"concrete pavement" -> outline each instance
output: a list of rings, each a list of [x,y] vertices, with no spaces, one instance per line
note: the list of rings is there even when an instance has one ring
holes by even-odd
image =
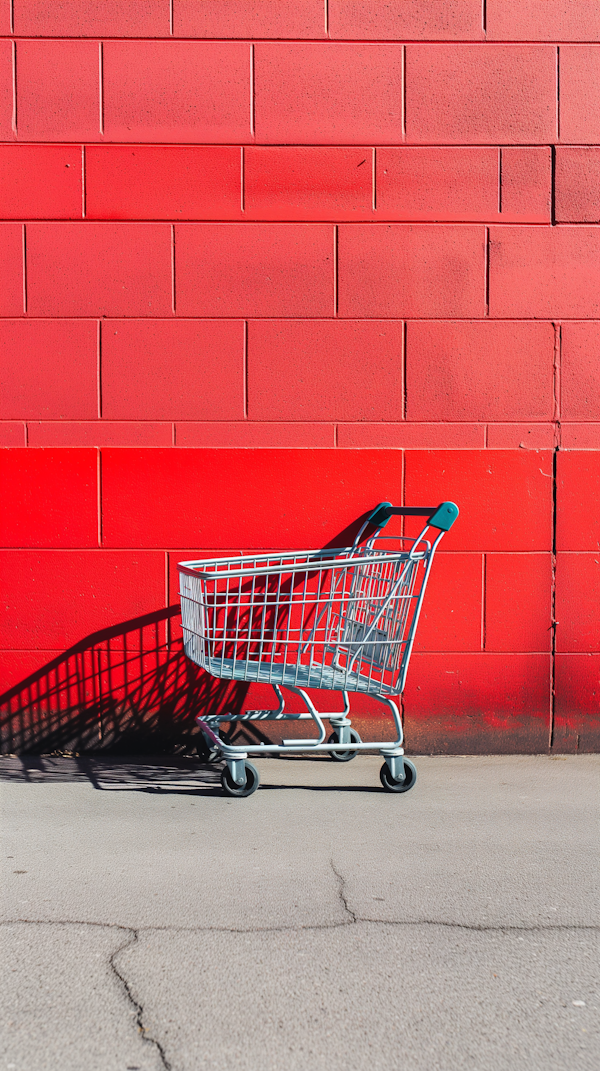
[[[418,785],[404,796],[385,794],[378,785],[379,756],[363,756],[340,766],[325,758],[258,761],[262,787],[249,799],[232,800],[220,795],[217,770],[181,760],[28,758],[0,760],[3,824],[3,1038],[0,1071],[120,1071],[260,1069],[368,1069],[597,1071],[600,1066],[600,973],[598,873],[600,838],[600,756],[417,758]]]

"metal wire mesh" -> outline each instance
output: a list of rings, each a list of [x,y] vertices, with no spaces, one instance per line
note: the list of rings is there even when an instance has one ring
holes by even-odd
[[[296,686],[395,695],[402,690],[431,550],[424,539],[417,549],[393,552],[367,547],[220,559],[179,564],[180,592],[185,652],[189,658],[218,678]]]

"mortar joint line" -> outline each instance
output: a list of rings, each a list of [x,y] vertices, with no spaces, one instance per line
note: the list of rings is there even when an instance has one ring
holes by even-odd
[[[14,0],[10,0],[10,12],[9,16],[10,20],[10,33],[14,35]]]
[[[103,50],[103,41],[99,41],[99,115],[100,135],[104,136],[104,73]]]
[[[329,0],[324,0],[324,23],[325,33],[328,38],[330,36],[329,21]]]
[[[402,407],[402,419],[407,420],[407,403],[408,399],[407,394],[407,335],[408,333],[407,322],[405,319],[402,324]]]
[[[87,196],[86,183],[86,146],[82,143],[81,149],[82,155],[81,159],[82,177],[82,218],[85,219],[87,210],[86,200]]]
[[[98,419],[102,419],[102,323],[100,319],[97,322],[97,399]]]
[[[487,609],[486,600],[487,578],[487,556],[484,552],[482,556],[482,605],[481,628],[481,650],[485,652],[487,639]]]
[[[97,505],[98,543],[99,547],[102,547],[103,534],[102,517],[102,451],[97,447]]]
[[[169,551],[164,551],[165,563],[165,608],[169,607]],[[170,621],[167,617],[164,622],[165,626],[165,639],[167,647],[170,647],[171,639],[171,634]],[[173,431],[175,428],[175,423],[173,423]]]
[[[377,198],[376,175],[376,155],[377,151],[375,146],[372,149],[372,209],[374,213],[377,209]]]
[[[484,255],[485,267],[485,315],[489,317],[490,291],[490,229],[487,225],[485,228],[485,251]]]
[[[255,47],[253,43],[250,46],[250,133],[253,138],[255,135]]]
[[[557,462],[558,446],[553,449],[552,482],[552,543],[551,566],[551,623],[550,627],[551,635],[550,686],[549,737],[548,744],[551,752],[554,745],[556,706],[555,681],[556,646],[556,555],[557,497]]]
[[[169,30],[171,37],[174,32],[174,4],[173,0],[169,0]]]
[[[561,134],[560,129],[561,116],[560,111],[560,46],[557,44],[556,67],[556,88],[557,100],[556,123],[557,140],[560,141]]]
[[[245,148],[242,144],[240,147],[240,167],[241,171],[240,175],[241,197],[241,211],[245,213]]]
[[[22,254],[23,266],[22,270],[23,290],[23,305],[24,313],[26,314],[28,310],[28,289],[27,266],[27,229],[26,224],[23,224],[22,231]]]
[[[554,332],[553,375],[553,420],[555,424],[555,446],[560,447],[561,409],[561,395],[562,385],[561,380],[562,346],[562,322],[556,322],[553,324]]]
[[[244,319],[243,334],[243,414],[244,420],[248,420],[248,337],[249,333],[248,326],[248,321]]]
[[[171,253],[172,295],[172,311],[175,316],[176,313],[176,248],[175,225],[171,223]]]
[[[333,295],[334,317],[338,316],[339,303],[338,270],[338,256],[339,234],[339,228],[337,224],[334,224],[333,231]]]
[[[406,58],[407,56],[406,45],[403,45],[402,50],[402,59],[401,68],[402,76],[401,121],[402,140],[406,142],[406,117],[407,119],[406,113],[407,109],[406,104],[406,84],[407,80],[406,75]]]
[[[16,139],[18,132],[17,123],[18,119],[17,110],[17,55],[16,42],[14,39],[11,43],[12,88],[12,104],[11,127],[13,135]]]
[[[558,622],[556,620],[556,583],[557,561],[557,480],[558,452],[560,448],[561,436],[560,420],[561,416],[561,386],[560,381],[562,342],[562,326],[560,322],[553,323],[554,331],[553,390],[554,400],[554,445],[552,461],[552,543],[551,566],[551,624],[550,707],[549,750],[553,749],[555,732],[556,700],[556,631]]]
[[[550,194],[551,198],[550,211],[551,219],[550,221],[552,226],[556,225],[556,153],[556,145],[550,145],[551,163],[551,189]]]

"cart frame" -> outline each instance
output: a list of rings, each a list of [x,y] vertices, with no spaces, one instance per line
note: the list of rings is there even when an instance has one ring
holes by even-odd
[[[458,507],[450,501],[435,507],[395,507],[384,501],[367,517],[351,547],[182,562],[178,563],[185,654],[217,678],[271,684],[279,704],[270,710],[249,710],[240,714],[198,715],[196,719],[212,759],[224,758],[223,786],[228,795],[247,796],[258,786],[258,773],[247,760],[249,755],[272,755],[328,752],[337,761],[347,761],[359,752],[379,751],[385,760],[380,776],[385,789],[405,792],[416,780],[414,765],[404,758],[402,719],[395,698],[403,691],[426,587],[437,547],[458,516]],[[219,733],[221,723],[313,720],[318,736],[307,739],[283,739],[282,743],[228,744]],[[350,725],[350,691],[367,693],[390,710],[396,734],[395,741],[362,741]],[[428,518],[418,537],[382,537],[380,533],[393,515]],[[340,712],[319,712],[305,688],[323,688],[343,693],[344,709]],[[300,697],[306,709],[299,713],[286,711],[283,687]],[[385,542],[397,542],[402,549],[381,549]],[[374,530],[362,547],[361,541],[369,526]],[[431,528],[437,532],[432,540],[425,538]],[[326,720],[334,731],[327,740]]]

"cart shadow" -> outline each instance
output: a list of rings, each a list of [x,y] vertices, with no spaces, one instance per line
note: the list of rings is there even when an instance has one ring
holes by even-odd
[[[180,614],[179,605],[150,613],[91,634],[42,666],[0,696],[0,750],[2,754],[72,754],[93,753],[187,755],[201,759],[205,756],[203,737],[194,719],[199,712],[207,714],[239,713],[242,709],[249,685],[214,679],[186,658],[181,639],[170,639],[170,622]],[[255,730],[249,737],[254,740],[267,739]]]
[[[131,792],[160,795],[225,798],[221,786],[221,764],[210,764],[183,758],[176,758],[167,761],[162,757],[146,756],[126,759],[85,756],[6,756],[0,759],[0,782],[18,784],[51,784],[88,783],[99,792]],[[382,792],[379,787],[358,785],[317,785],[309,783],[270,783],[261,782],[259,792],[267,791],[364,792]],[[307,757],[307,761],[321,764],[323,760]],[[294,757],[294,763],[303,762],[303,757]]]

